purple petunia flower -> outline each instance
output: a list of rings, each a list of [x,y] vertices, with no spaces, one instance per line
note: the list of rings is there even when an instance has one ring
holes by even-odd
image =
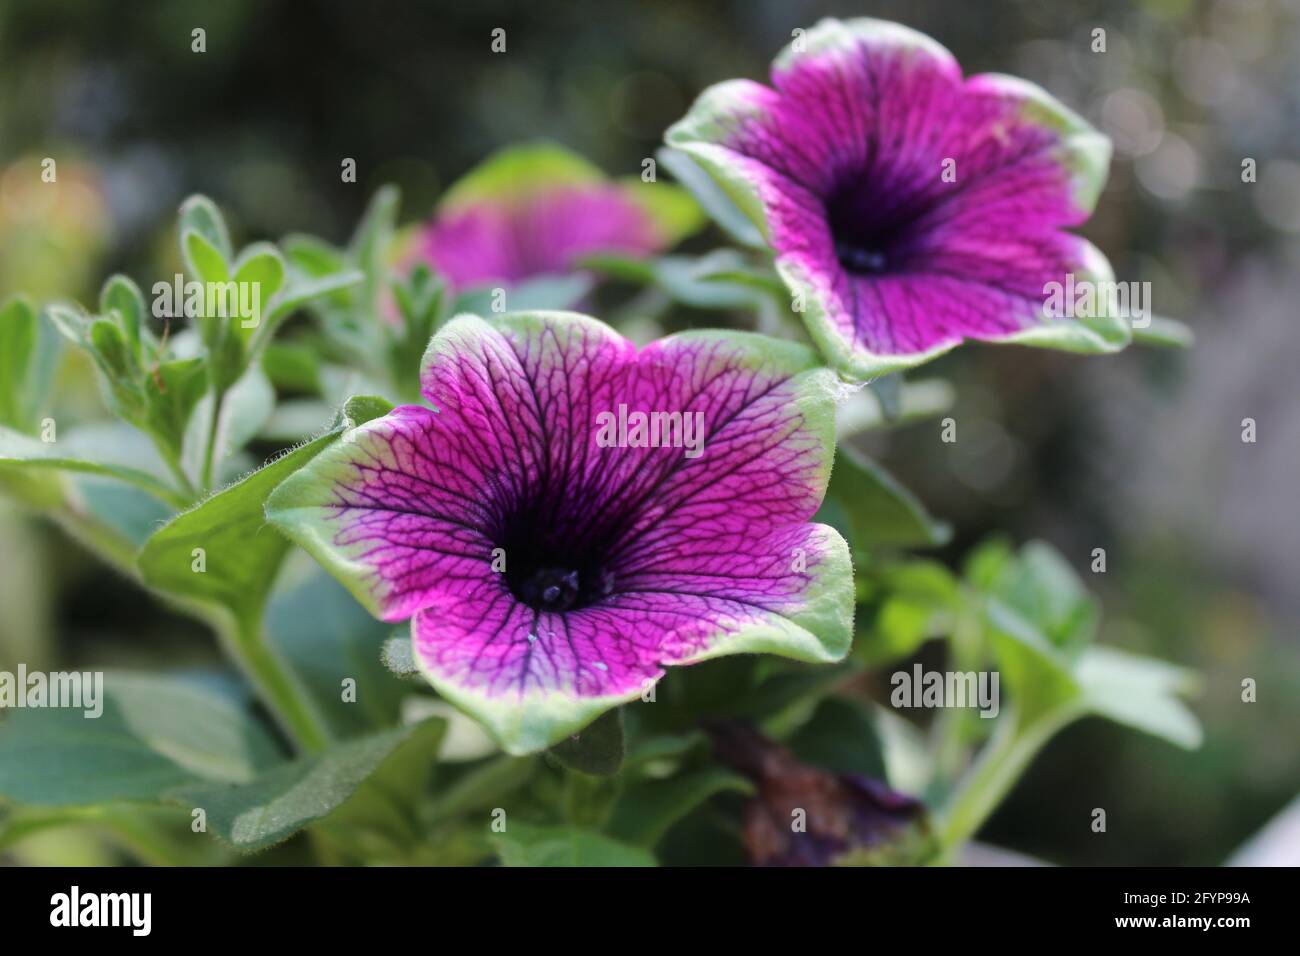
[[[814,341],[836,368],[859,380],[921,363],[967,339],[1037,344],[1089,352],[1113,351],[1129,341],[1129,327],[1105,307],[1086,317],[1059,318],[1046,307],[1051,283],[1114,281],[1108,262],[1089,242],[1064,230],[1086,221],[1104,184],[1111,150],[1108,139],[1041,89],[1027,82],[998,74],[964,77],[952,54],[930,38],[897,24],[865,19],[822,22],[786,49],[773,64],[771,88],[740,79],[705,90],[686,117],[669,129],[666,142],[688,154],[709,172],[761,231]]]
[[[744,333],[690,332],[639,349],[603,324],[575,313],[514,313],[492,321],[460,315],[433,337],[421,368],[422,394],[433,407],[405,406],[360,427],[282,484],[268,501],[267,516],[340,578],[373,613],[389,622],[410,618],[415,658],[435,689],[484,723],[508,751],[522,753],[552,745],[619,703],[641,696],[669,667],[738,652],[770,652],[812,662],[840,659],[851,641],[853,590],[847,545],[833,529],[809,522],[824,495],[833,448],[834,376],[807,348]]]
[[[528,279],[572,272],[582,257],[602,252],[638,257],[662,251],[700,224],[700,215],[690,198],[675,187],[633,179],[612,181],[584,160],[552,145],[514,147],[491,157],[451,188],[440,204],[436,216],[416,237],[413,256],[427,261],[459,291],[494,284],[513,285]]]

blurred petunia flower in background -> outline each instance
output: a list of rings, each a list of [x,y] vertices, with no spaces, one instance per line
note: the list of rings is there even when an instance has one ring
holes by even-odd
[[[557,146],[546,144],[508,148],[490,157],[451,187],[440,203],[432,220],[412,237],[408,259],[427,262],[458,291],[498,284],[509,286],[540,277],[572,272],[584,256],[603,253],[645,257],[670,247],[702,224],[702,215],[688,195],[675,186],[628,177],[613,181],[585,160]]]
[[[789,749],[769,739],[741,720],[717,721],[709,728],[717,756],[756,784],[756,796],[747,804],[744,815],[744,843],[752,864],[778,866],[875,865],[925,862],[935,849],[923,803],[893,790],[882,782],[858,773],[832,773],[800,762]]]
[[[774,61],[771,88],[746,80],[731,80],[705,90],[686,117],[670,128],[665,139],[704,167],[760,229],[809,332],[830,363],[858,380],[922,363],[966,339],[1036,344],[1087,352],[1112,351],[1128,343],[1129,329],[1108,307],[1083,316],[1058,317],[1045,308],[1049,283],[1113,282],[1110,264],[1089,242],[1067,231],[1088,219],[1106,179],[1111,148],[1107,138],[1034,84],[1002,75],[963,76],[954,56],[931,38],[898,24],[862,19],[844,22],[828,19],[798,38]]]
[[[834,377],[807,348],[746,333],[688,332],[640,349],[600,322],[574,313],[528,313],[487,320],[459,316],[434,336],[420,374],[427,406],[404,406],[359,428],[279,486],[267,504],[269,518],[320,560],[377,616],[392,622],[410,618],[415,659],[435,689],[481,721],[509,751],[523,753],[552,745],[616,705],[644,695],[666,667],[734,653],[769,652],[809,662],[840,660],[848,651],[852,631],[853,585],[847,545],[834,529],[809,522],[824,496],[833,449]]]

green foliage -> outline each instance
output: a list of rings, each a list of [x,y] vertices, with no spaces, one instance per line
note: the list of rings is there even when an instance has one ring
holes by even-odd
[[[263,509],[267,496],[287,477],[351,429],[386,412],[390,406],[380,398],[357,398],[347,403],[331,428],[319,437],[291,451],[178,516],[154,534],[139,555],[138,562],[146,584],[184,600],[215,606],[230,612],[239,621],[257,621],[280,564],[289,548],[288,540],[267,530]]]
[[[947,542],[950,532],[946,526],[932,519],[918,500],[882,468],[849,446],[843,445],[838,449],[825,499],[817,520],[830,524],[838,529],[856,553],[868,554],[881,549],[937,546]]]
[[[625,750],[625,736],[621,709],[615,709],[602,715],[580,732],[552,747],[549,752],[557,761],[572,770],[591,775],[608,776],[617,773],[623,761]]]
[[[947,382],[889,376],[846,394],[837,418],[839,445],[818,520],[837,528],[853,548],[858,605],[856,643],[849,661],[824,667],[745,656],[672,671],[656,688],[657,699],[610,711],[542,755],[518,757],[448,745],[470,721],[413,679],[409,636],[371,618],[346,591],[265,521],[266,500],[289,477],[397,401],[420,401],[418,365],[431,336],[456,311],[494,312],[493,288],[454,289],[427,263],[408,261],[395,188],[379,189],[345,247],[302,235],[235,248],[220,209],[201,195],[181,205],[176,239],[190,279],[256,291],[256,316],[199,308],[189,324],[184,300],[161,325],[134,280],[110,276],[93,309],[12,299],[0,306],[0,492],[48,516],[157,595],[213,626],[241,677],[108,674],[102,718],[56,709],[17,710],[0,722],[0,847],[61,827],[99,827],[147,862],[198,862],[273,848],[306,829],[321,862],[641,866],[688,846],[705,860],[743,858],[743,814],[764,796],[755,768],[732,765],[713,745],[719,722],[743,720],[809,773],[862,775],[928,797],[946,854],[973,835],[1050,736],[1073,720],[1095,714],[1186,747],[1198,744],[1200,726],[1180,698],[1196,688],[1186,670],[1098,644],[1100,607],[1064,557],[1040,541],[1016,550],[996,539],[971,551],[957,573],[944,561],[911,553],[947,545],[951,532],[877,462],[844,441],[869,430],[892,429],[947,411],[955,396]],[[747,249],[638,257],[605,253],[583,259],[571,273],[532,277],[507,289],[507,308],[560,308],[634,288],[614,312],[654,329],[692,326],[673,310],[705,310],[794,339],[804,334],[756,227],[718,183],[678,150],[661,150],[658,163],[686,187],[617,182],[674,239],[698,229],[701,208]],[[996,720],[946,712],[923,730],[871,703],[890,672],[939,640],[952,670],[995,669],[1007,698]],[[529,190],[540,173],[603,182],[599,171],[553,147],[533,147],[500,155],[448,192],[447,204]],[[42,433],[59,399],[53,385],[64,341],[87,356],[113,421]],[[1187,344],[1180,325],[1159,319],[1134,337],[1157,344]],[[892,843],[862,860],[873,863],[920,859]],[[188,829],[198,808],[221,845]],[[285,325],[301,309],[312,322]]]
[[[432,764],[443,729],[443,722],[433,719],[414,726],[401,727],[337,745],[320,754],[276,766],[241,784],[202,783],[185,786],[172,792],[171,800],[205,810],[209,824],[222,839],[242,850],[259,850],[284,840],[307,825],[340,810],[359,827],[375,825],[376,812],[365,804],[394,798],[395,787],[406,801],[422,791],[415,770],[426,770]],[[403,806],[390,808],[401,821]]]
[[[246,700],[195,681],[109,671],[104,675],[102,716],[89,718],[79,709],[53,708],[15,710],[0,726],[0,796],[30,806],[51,807],[94,806],[122,801],[160,802],[179,786],[204,782],[246,783],[284,758],[269,731],[253,717]]]
[[[594,832],[573,827],[544,827],[518,823],[508,824],[507,832],[493,836],[493,842],[506,866],[630,867],[655,866],[654,857],[646,850],[623,844]]]
[[[16,297],[0,305],[0,426],[26,433],[33,433],[47,401],[53,381],[59,341],[52,327],[26,298]]]

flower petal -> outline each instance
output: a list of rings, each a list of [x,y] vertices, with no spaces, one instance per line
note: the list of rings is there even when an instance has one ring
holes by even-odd
[[[859,380],[924,362],[966,339],[1019,342],[1085,351],[1111,351],[1126,344],[1130,334],[1122,319],[1104,313],[1078,321],[1051,318],[1045,310],[1048,283],[1110,276],[1109,265],[1087,242],[1064,231],[1088,218],[1105,179],[1111,149],[1106,138],[1039,88],[1014,78],[987,74],[964,80],[952,55],[928,37],[898,25],[872,20],[826,20],[784,51],[773,64],[773,89],[738,80],[708,89],[666,139],[695,158],[764,231],[811,336],[834,366]],[[886,268],[852,271],[842,263],[841,229],[867,228],[887,248]]]
[[[837,660],[847,652],[852,630],[852,578],[847,546],[833,529],[809,523],[824,494],[833,444],[835,377],[804,347],[747,334],[691,333],[663,340],[642,351],[596,320],[570,313],[524,313],[487,321],[470,315],[455,318],[431,341],[422,369],[423,394],[438,411],[408,405],[354,432],[276,489],[268,516],[345,582],[374,613],[391,621],[411,615],[415,657],[438,691],[482,721],[510,751],[523,752],[554,743],[618,702],[634,699],[663,674],[663,667],[738,652],[769,652],[811,661]],[[508,563],[568,551],[597,554],[609,588],[581,606],[551,611],[525,602],[496,556]],[[678,412],[677,442],[602,441],[602,415]]]
[[[356,428],[277,487],[267,502],[267,518],[303,547],[343,583],[372,614],[386,621],[402,621],[431,601],[451,582],[475,578],[490,561],[493,544],[484,530],[488,521],[476,482],[481,478],[471,467],[457,467],[440,440],[436,413],[420,406],[399,406],[387,415]]]
[[[617,592],[599,605],[559,614],[535,611],[514,600],[496,583],[482,578],[455,599],[421,611],[412,620],[413,653],[426,679],[438,692],[481,722],[509,753],[526,753],[558,743],[610,708],[639,698],[650,699],[650,690],[668,665],[684,665],[735,653],[770,653],[818,664],[842,659],[848,650],[852,627],[852,577],[847,545],[831,527],[806,524],[753,545],[750,554],[730,557],[717,571],[692,577],[682,574],[643,579],[637,589]],[[806,552],[807,572],[790,574],[786,555],[798,549]],[[746,566],[745,558],[757,555],[763,567]]]
[[[585,160],[555,145],[541,144],[501,150],[457,182],[440,202],[436,218],[424,230],[418,249],[459,291],[497,283],[516,284],[528,278],[572,272],[581,257],[599,253],[645,255],[669,246],[702,224],[699,210],[685,193],[670,185],[632,180],[613,182]]]

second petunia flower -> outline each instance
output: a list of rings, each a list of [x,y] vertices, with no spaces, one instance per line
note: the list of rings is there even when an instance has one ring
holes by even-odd
[[[832,528],[809,522],[824,496],[833,450],[835,377],[804,347],[743,333],[693,332],[665,338],[641,350],[597,320],[571,313],[517,313],[493,320],[461,315],[433,337],[421,368],[422,394],[431,406],[405,406],[358,428],[279,487],[268,502],[267,516],[340,578],[373,613],[387,621],[410,619],[415,659],[436,690],[484,723],[508,751],[522,753],[553,745],[612,707],[644,695],[667,667],[742,652],[769,652],[811,662],[838,660],[847,653],[852,634],[853,584],[847,545]]]
[[[772,66],[772,88],[742,79],[725,82],[704,91],[687,116],[668,131],[667,142],[699,162],[759,228],[810,334],[830,362],[850,378],[864,379],[919,364],[967,339],[1044,345],[1086,352],[1113,351],[1129,342],[1129,327],[1109,309],[1063,319],[1045,307],[1052,283],[1113,283],[1109,262],[1090,243],[1066,230],[1086,221],[1105,182],[1111,150],[1108,139],[1041,89],[1025,81],[992,73],[964,78],[954,56],[931,38],[895,23],[825,20],[793,41]]]
[[[459,292],[500,284],[510,286],[541,277],[564,275],[577,270],[583,257],[606,252],[641,258],[668,248],[701,226],[701,213],[687,194],[675,186],[631,177],[609,180],[600,170],[577,155],[552,144],[510,147],[494,154],[454,184],[440,202],[435,217],[415,234],[407,258],[427,262]]]

